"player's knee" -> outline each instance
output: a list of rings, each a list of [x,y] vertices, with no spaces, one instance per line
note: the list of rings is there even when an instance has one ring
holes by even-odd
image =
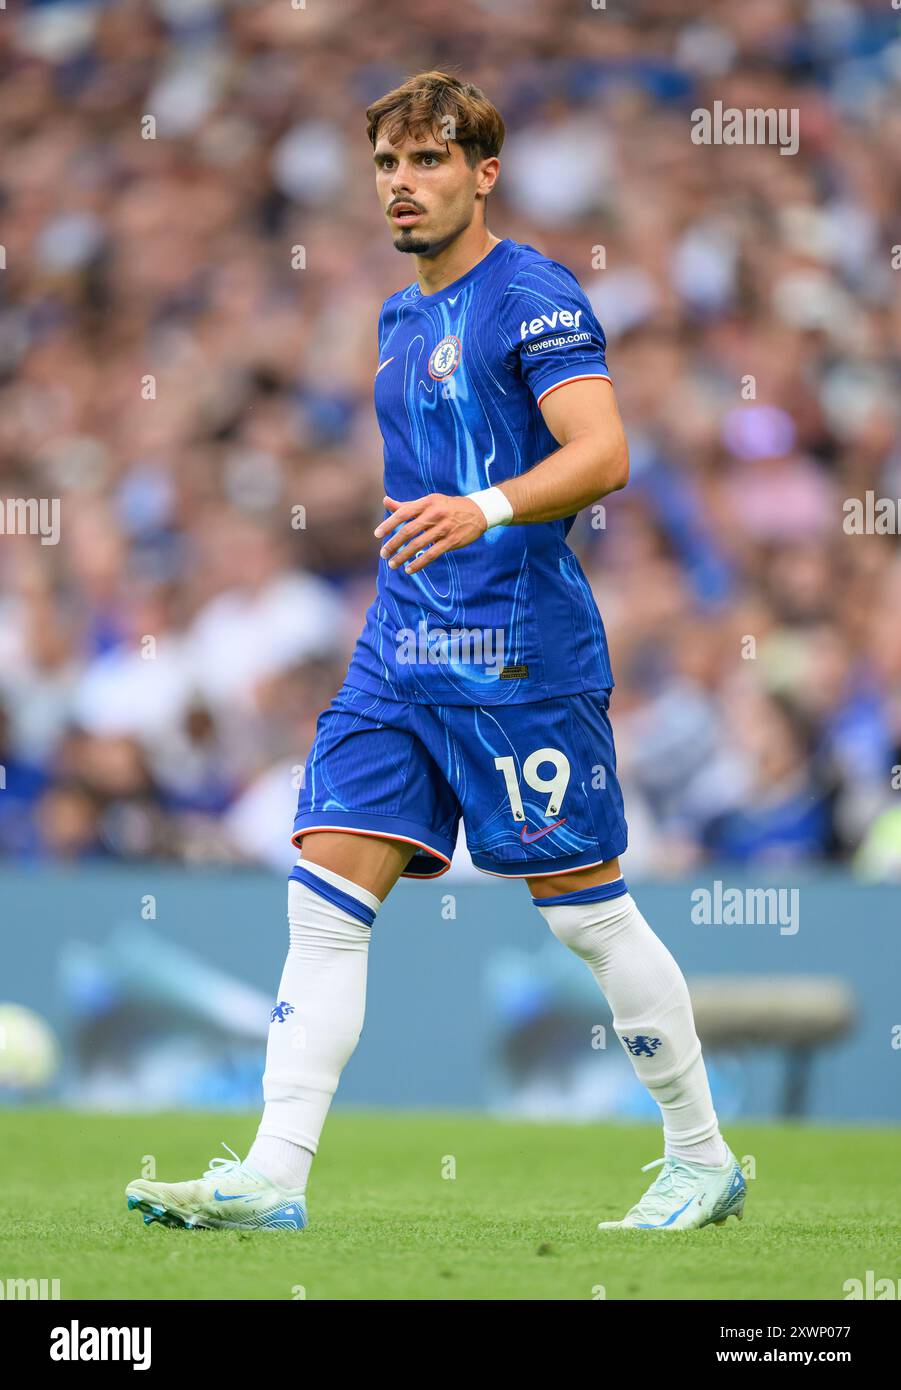
[[[543,909],[539,908],[549,927],[558,940],[582,959],[590,959],[597,953],[596,924],[585,922],[583,913],[563,906],[557,906],[553,908]]]
[[[635,929],[639,922],[644,923],[631,896],[627,893],[603,904],[603,917],[599,920],[600,905],[591,903],[542,905],[541,901],[536,901],[536,906],[555,936],[575,954],[592,965],[600,965],[613,940],[626,931]]]

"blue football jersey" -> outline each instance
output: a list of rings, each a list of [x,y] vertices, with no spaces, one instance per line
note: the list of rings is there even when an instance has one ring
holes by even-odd
[[[388,298],[380,313],[375,405],[384,444],[385,493],[400,502],[433,493],[458,495],[493,486],[524,473],[559,447],[540,415],[540,403],[553,389],[580,378],[608,378],[603,331],[573,273],[529,247],[505,238],[466,274],[435,294],[424,295],[416,283]],[[492,528],[471,545],[445,554],[412,576],[379,559],[377,592],[349,666],[346,683],[384,698],[433,704],[494,704],[529,701],[613,687],[604,628],[588,582],[566,540],[573,516],[549,522]]]

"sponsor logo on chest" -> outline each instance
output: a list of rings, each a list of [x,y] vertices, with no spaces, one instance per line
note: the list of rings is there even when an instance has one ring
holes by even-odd
[[[562,327],[567,328],[577,328],[580,322],[582,309],[575,312],[555,310],[551,315],[544,315],[534,318],[530,321],[523,320],[520,326],[521,340]]]

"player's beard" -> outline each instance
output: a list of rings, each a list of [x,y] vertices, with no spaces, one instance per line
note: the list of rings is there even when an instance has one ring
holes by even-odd
[[[411,234],[413,229],[404,229],[399,240],[395,240],[394,245],[395,249],[402,253],[407,253],[428,256],[433,247],[433,243],[425,239],[417,239]]]
[[[414,227],[402,229],[400,238],[394,241],[394,248],[402,253],[414,254],[427,258],[434,257],[444,250],[466,229],[470,219],[466,218],[449,233],[443,236],[435,236],[430,239],[421,236],[417,237]]]

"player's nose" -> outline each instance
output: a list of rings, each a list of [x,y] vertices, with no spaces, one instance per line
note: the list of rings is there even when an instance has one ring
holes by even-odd
[[[399,195],[412,193],[415,183],[412,174],[412,166],[399,164],[391,185],[392,197],[396,199]]]

